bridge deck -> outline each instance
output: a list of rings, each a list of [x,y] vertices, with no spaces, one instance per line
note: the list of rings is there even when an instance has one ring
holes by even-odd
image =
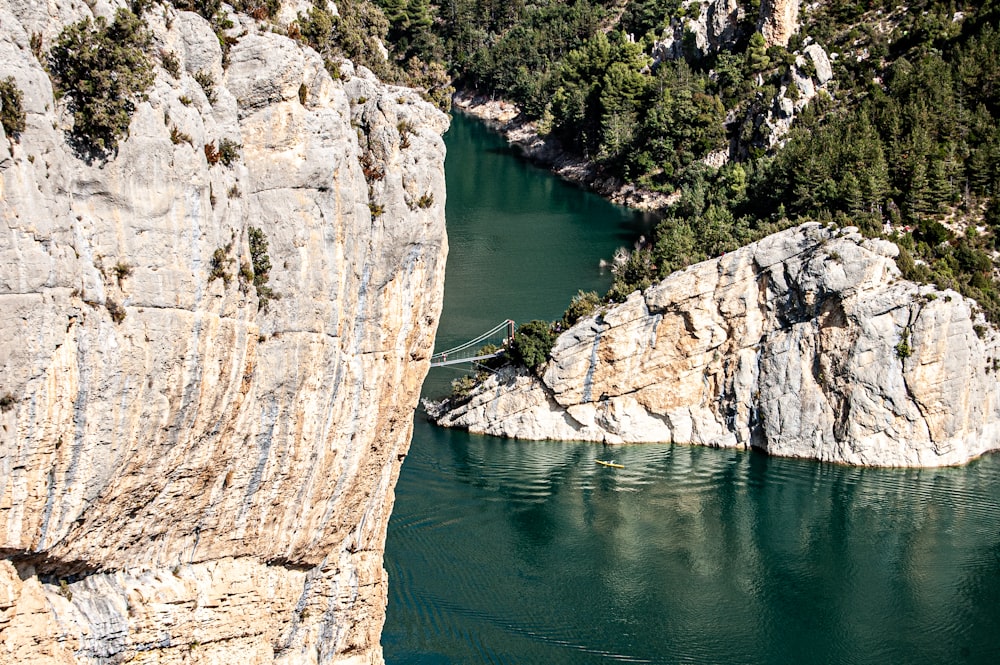
[[[461,358],[448,360],[432,361],[430,367],[440,367],[466,363],[470,363],[482,360],[490,359],[504,354],[504,351],[498,351],[498,352],[491,354],[466,358]]]
[[[440,367],[467,363],[471,363],[496,357],[506,352],[504,347],[493,353],[483,354],[481,345],[487,342],[499,344],[505,347],[511,343],[514,335],[514,321],[506,320],[488,331],[475,338],[450,349],[432,355],[430,367]]]

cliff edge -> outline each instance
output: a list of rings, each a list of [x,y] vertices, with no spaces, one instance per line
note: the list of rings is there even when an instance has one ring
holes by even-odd
[[[998,338],[969,299],[900,279],[894,258],[899,249],[888,241],[864,239],[852,229],[836,230],[808,224],[770,236],[722,257],[691,266],[617,305],[582,320],[558,337],[541,377],[507,367],[478,386],[467,399],[432,406],[429,411],[439,424],[499,436],[605,442],[672,442],[760,449],[772,454],[862,465],[891,466],[934,466],[958,464],[1000,447],[1000,400],[995,373],[1000,365]]]
[[[245,15],[231,14],[226,67],[214,27],[196,14],[157,4],[143,16],[164,62],[130,122],[128,136],[107,160],[87,161],[66,140],[74,118],[54,92],[39,55],[65,26],[96,14],[111,21],[118,3],[0,1],[0,81],[11,76],[24,97],[25,127],[17,137],[0,135],[0,603],[0,661],[7,663],[379,663],[386,597],[382,552],[397,474],[408,447],[420,385],[428,368],[442,297],[445,254],[443,140],[448,118],[407,89],[388,86],[345,61],[332,79],[319,55]]]

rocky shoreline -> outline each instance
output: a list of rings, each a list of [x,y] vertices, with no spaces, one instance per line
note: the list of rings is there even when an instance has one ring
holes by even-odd
[[[535,122],[525,118],[516,104],[465,90],[457,92],[453,97],[452,109],[481,121],[499,133],[527,159],[548,168],[555,174],[568,181],[579,184],[617,204],[645,211],[659,211],[675,203],[679,198],[679,192],[668,194],[644,189],[603,173],[597,165],[565,150],[557,141],[540,135]]]
[[[865,466],[928,467],[962,464],[1000,446],[1000,394],[996,380],[1000,340],[971,299],[901,279],[894,259],[899,249],[889,241],[863,238],[854,228],[832,229],[809,223],[768,237],[722,257],[691,266],[616,305],[595,312],[559,335],[546,365],[536,375],[510,367],[492,375],[463,399],[424,406],[437,425],[510,438],[591,441],[604,444],[670,442],[720,447],[755,448],[770,454]]]

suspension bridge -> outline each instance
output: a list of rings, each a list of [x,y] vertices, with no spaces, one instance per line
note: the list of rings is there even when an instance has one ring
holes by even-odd
[[[496,357],[505,353],[513,338],[515,326],[514,321],[508,319],[473,339],[452,348],[434,354],[431,358],[431,367],[440,367],[465,363],[472,363]],[[497,347],[496,351],[483,354],[483,348],[489,345]]]

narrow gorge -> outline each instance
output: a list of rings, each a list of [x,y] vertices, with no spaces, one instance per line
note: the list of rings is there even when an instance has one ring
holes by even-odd
[[[152,36],[155,78],[132,115],[127,137],[104,159],[85,154],[72,142],[73,116],[44,69],[45,54],[65,27],[96,16],[111,24],[123,2],[0,2],[0,80],[11,78],[22,96],[25,125],[15,136],[0,135],[0,396],[0,661],[7,663],[379,663],[386,598],[383,547],[396,478],[409,446],[412,420],[440,313],[445,262],[443,143],[448,118],[409,89],[381,84],[371,73],[344,60],[333,78],[316,52],[272,30],[271,24],[232,12],[223,37],[202,16],[159,3],[141,16]]]

